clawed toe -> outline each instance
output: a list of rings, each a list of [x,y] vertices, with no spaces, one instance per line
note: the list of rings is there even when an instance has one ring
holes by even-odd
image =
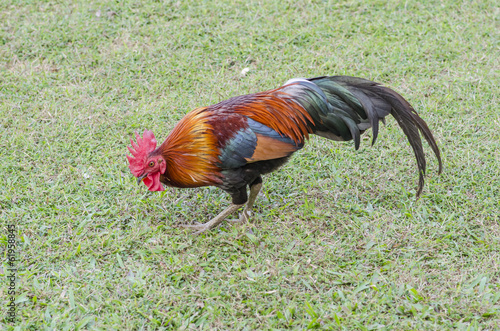
[[[245,210],[244,210],[241,215],[239,221],[240,222],[245,222],[245,223],[249,222],[250,216],[250,212],[249,212]]]
[[[245,223],[249,222],[250,218],[250,212],[246,211],[247,212],[243,211],[239,219],[227,219],[226,221],[233,223]]]

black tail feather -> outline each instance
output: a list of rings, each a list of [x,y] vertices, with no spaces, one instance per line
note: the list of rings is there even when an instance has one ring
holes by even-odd
[[[329,114],[320,114],[321,123],[315,123],[318,134],[329,138],[341,136],[345,140],[354,139],[356,150],[359,146],[359,136],[366,128],[371,127],[373,131],[372,146],[378,137],[379,121],[385,122],[385,115],[392,114],[405,134],[415,154],[419,173],[419,183],[416,195],[418,199],[423,189],[426,166],[426,161],[420,134],[422,134],[432,149],[439,163],[439,169],[438,173],[442,173],[442,162],[439,149],[433,136],[425,121],[421,118],[410,104],[399,94],[391,89],[374,82],[360,78],[343,76],[324,77],[308,79],[322,89],[329,103]],[[332,112],[338,118],[330,125],[326,119]],[[346,130],[351,133],[349,139],[345,139]]]
[[[405,134],[414,152],[416,158],[419,171],[419,184],[416,196],[419,197],[422,191],[424,184],[424,177],[426,170],[426,161],[421,139],[419,134],[421,133],[431,147],[438,161],[439,165],[438,173],[442,173],[442,161],[439,149],[433,136],[425,121],[421,118],[410,104],[400,95],[396,92],[386,87],[375,85],[371,87],[371,89],[390,103],[392,107],[391,113],[395,118]]]

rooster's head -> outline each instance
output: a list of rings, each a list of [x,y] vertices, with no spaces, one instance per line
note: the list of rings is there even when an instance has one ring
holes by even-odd
[[[137,132],[135,133],[137,142],[136,143],[131,139],[132,147],[127,147],[132,155],[132,156],[126,155],[129,162],[129,168],[131,172],[137,179],[138,185],[143,181],[150,191],[163,191],[164,188],[160,181],[160,175],[164,173],[166,169],[166,163],[161,154],[155,153],[157,142],[152,131],[145,130],[142,139]]]

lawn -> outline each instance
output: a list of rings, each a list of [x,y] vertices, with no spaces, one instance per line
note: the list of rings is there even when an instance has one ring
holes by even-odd
[[[267,330],[271,329],[418,330],[500,330],[500,111],[499,8],[496,1],[261,1],[27,1],[3,0],[0,4],[0,247],[2,258],[0,269],[0,330],[147,330],[158,329]],[[414,156],[400,128],[392,116],[382,128],[373,148],[369,131],[356,152],[352,142],[338,143],[314,136],[281,170],[266,176],[250,224],[233,226],[227,223],[199,237],[177,225],[209,220],[229,204],[229,197],[217,187],[149,192],[144,185],[138,186],[127,166],[126,147],[135,131],[152,130],[161,141],[187,111],[235,96],[275,88],[290,78],[350,74],[384,83],[408,98],[433,131],[444,159],[444,173],[437,176],[437,163],[427,145],[428,176],[421,200],[414,199],[418,180]],[[16,227],[15,296],[17,321],[8,321],[9,294],[8,225]]]

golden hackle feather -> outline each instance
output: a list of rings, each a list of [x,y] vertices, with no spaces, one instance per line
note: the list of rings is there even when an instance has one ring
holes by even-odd
[[[183,187],[196,187],[216,184],[220,182],[220,177],[219,168],[216,166],[219,154],[218,155],[217,142],[211,125],[206,122],[210,112],[206,112],[206,107],[198,108],[188,113],[174,128],[171,133],[164,142],[158,149],[159,153],[163,156],[167,164],[166,172],[163,174],[162,179],[174,186]]]

